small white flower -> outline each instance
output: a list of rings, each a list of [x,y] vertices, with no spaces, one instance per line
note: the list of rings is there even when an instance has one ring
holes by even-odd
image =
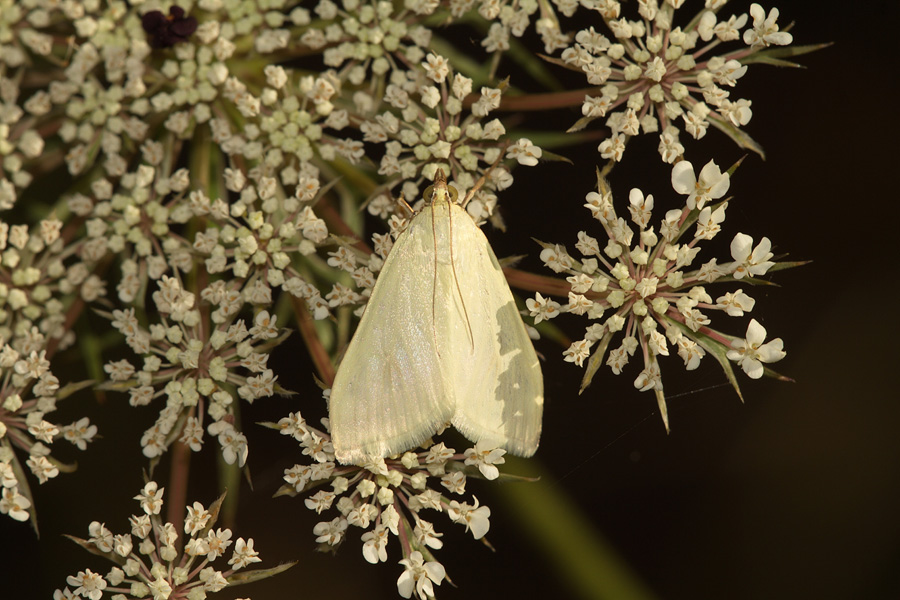
[[[241,537],[236,541],[233,555],[228,564],[232,565],[235,571],[252,563],[261,562],[257,552],[253,548],[254,541],[251,537],[246,541]]]
[[[744,42],[752,47],[765,47],[771,45],[789,45],[793,40],[792,35],[787,32],[780,32],[776,22],[780,11],[776,8],[772,8],[767,16],[763,7],[757,3],[753,3],[750,7],[749,13],[753,19],[753,28],[745,31],[743,38]]]
[[[0,513],[7,514],[12,518],[18,521],[26,521],[30,516],[28,510],[31,506],[31,502],[24,496],[18,493],[17,485],[12,487],[4,487],[0,493]]]
[[[320,522],[313,527],[313,532],[316,536],[316,542],[321,543],[325,543],[334,546],[341,542],[348,526],[347,520],[342,517],[338,517],[329,522]]]
[[[194,502],[192,506],[187,506],[188,514],[185,519],[184,532],[192,536],[205,528],[212,515],[204,507],[200,502]]]
[[[438,83],[442,83],[446,78],[450,71],[449,61],[445,57],[429,53],[422,65],[425,70],[426,76]]]
[[[527,166],[536,166],[542,155],[542,151],[540,147],[535,146],[528,138],[520,138],[515,145],[510,146],[507,152],[507,156],[511,158],[515,158],[519,164]]]
[[[708,162],[701,171],[699,178],[695,176],[693,165],[688,161],[681,161],[673,167],[671,179],[674,190],[680,194],[687,195],[687,206],[691,209],[695,208],[702,209],[705,203],[713,199],[718,199],[726,194],[730,186],[730,178],[727,172],[723,174],[713,161]]]
[[[506,463],[503,455],[507,452],[484,440],[480,440],[476,444],[474,448],[470,448],[465,451],[465,464],[477,466],[482,475],[488,480],[492,480],[499,477],[499,469],[493,465]]]
[[[399,561],[405,568],[397,582],[399,594],[404,598],[411,598],[414,592],[420,598],[435,598],[433,584],[440,585],[446,574],[444,567],[436,561],[430,561],[426,563],[420,551],[413,551],[408,558]]]
[[[473,496],[474,504],[460,503],[457,501],[451,501],[447,509],[448,516],[455,522],[466,525],[466,530],[472,532],[474,539],[481,539],[488,531],[490,527],[489,519],[491,512],[489,506],[479,506],[478,500]]]
[[[728,350],[727,357],[731,360],[736,361],[748,376],[754,379],[761,378],[764,373],[763,363],[772,363],[782,360],[786,355],[781,338],[777,338],[766,343],[764,341],[767,333],[765,329],[756,319],[752,319],[747,329],[746,338],[742,340],[736,340],[731,344],[732,350]]]
[[[134,499],[139,501],[144,512],[148,515],[154,515],[159,514],[163,503],[162,499],[164,488],[159,488],[156,482],[150,480],[144,487],[140,495],[134,497]]]
[[[590,350],[594,342],[586,339],[584,339],[572,343],[569,348],[563,352],[565,362],[574,362],[577,366],[581,367],[586,359],[590,357]]]
[[[634,382],[634,387],[641,391],[658,390],[663,390],[660,370],[657,364],[654,362],[644,368]]]
[[[82,596],[91,600],[98,600],[102,597],[103,591],[107,586],[107,583],[103,577],[97,573],[93,573],[89,568],[84,571],[80,571],[76,576],[70,576],[66,579],[68,584],[76,588],[73,593]]]
[[[535,319],[534,323],[537,324],[544,320],[552,319],[560,314],[561,305],[550,298],[545,298],[537,291],[534,299],[530,298],[526,299],[526,304],[531,316]]]
[[[746,234],[738,233],[731,243],[731,254],[735,261],[731,266],[734,278],[739,279],[746,277],[752,278],[753,276],[765,274],[775,263],[769,260],[774,254],[770,251],[772,242],[766,237],[762,238],[757,246],[753,248],[753,239]]]

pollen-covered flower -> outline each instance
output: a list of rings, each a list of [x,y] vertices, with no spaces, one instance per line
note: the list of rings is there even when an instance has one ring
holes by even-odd
[[[603,359],[615,374],[620,374],[637,351],[643,366],[634,383],[638,390],[655,392],[666,427],[668,423],[662,378],[662,358],[677,353],[688,370],[696,369],[704,356],[711,352],[723,365],[736,390],[738,386],[724,357],[737,362],[752,379],[763,375],[762,363],[773,363],[784,357],[780,338],[764,345],[765,330],[752,320],[745,340],[735,339],[712,328],[710,315],[717,311],[738,318],[753,310],[756,301],[741,289],[713,297],[706,286],[761,276],[776,266],[768,237],[754,247],[752,237],[739,232],[731,243],[732,262],[719,263],[715,257],[699,264],[700,242],[712,239],[721,232],[729,202],[719,200],[729,188],[730,176],[712,162],[706,165],[697,179],[689,162],[683,161],[674,166],[671,179],[674,190],[686,197],[684,208],[667,211],[657,227],[650,225],[654,198],[634,188],[629,195],[628,218],[619,216],[605,181],[601,180],[598,192],[587,193],[587,207],[603,229],[608,241],[604,245],[584,231],[579,233],[576,246],[583,258],[575,259],[558,245],[545,244],[541,257],[550,270],[568,275],[566,282],[570,284],[569,302],[557,310],[587,317],[590,322],[583,339],[574,342],[563,352],[566,361],[589,367],[581,388],[587,387]],[[538,294],[536,299],[527,302],[536,323],[545,318],[551,301]],[[621,343],[616,347],[611,342],[621,332]]]

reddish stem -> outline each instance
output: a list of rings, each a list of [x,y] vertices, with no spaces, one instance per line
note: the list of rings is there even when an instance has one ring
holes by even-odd
[[[505,267],[503,271],[510,286],[529,291],[540,292],[543,294],[566,297],[571,289],[571,285],[566,281],[550,277],[535,274],[509,267]]]
[[[540,110],[549,110],[582,105],[585,95],[596,95],[600,89],[596,87],[542,94],[530,94],[512,97],[503,97],[498,110],[509,111]]]
[[[181,543],[183,529],[179,524],[184,522],[186,510],[187,486],[190,469],[191,450],[188,445],[176,440],[171,447],[171,470],[168,489],[167,510],[167,522],[174,524],[179,534],[179,547]]]
[[[342,236],[351,237],[358,240],[355,244],[356,248],[368,254],[372,254],[373,250],[362,240],[358,236],[343,219],[337,210],[328,202],[324,202],[317,203],[315,212],[325,221],[330,231],[337,233]]]
[[[315,329],[314,321],[303,300],[292,295],[291,300],[293,304],[298,326],[302,338],[309,352],[320,378],[329,386],[333,383],[335,371],[328,354],[321,342]]]

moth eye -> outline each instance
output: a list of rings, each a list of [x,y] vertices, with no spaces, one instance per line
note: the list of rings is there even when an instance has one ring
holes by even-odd
[[[423,194],[423,199],[427,202],[431,202],[431,201],[433,197],[434,190],[434,186],[428,186],[425,190]]]
[[[452,186],[448,186],[451,201],[454,203],[457,203],[458,196],[458,192],[456,188]]]

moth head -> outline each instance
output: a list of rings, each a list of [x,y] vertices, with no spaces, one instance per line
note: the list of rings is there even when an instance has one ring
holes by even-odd
[[[458,192],[455,187],[448,185],[444,171],[438,168],[435,174],[434,184],[427,187],[422,197],[428,205],[433,204],[437,201],[449,201],[457,204],[458,198]]]

